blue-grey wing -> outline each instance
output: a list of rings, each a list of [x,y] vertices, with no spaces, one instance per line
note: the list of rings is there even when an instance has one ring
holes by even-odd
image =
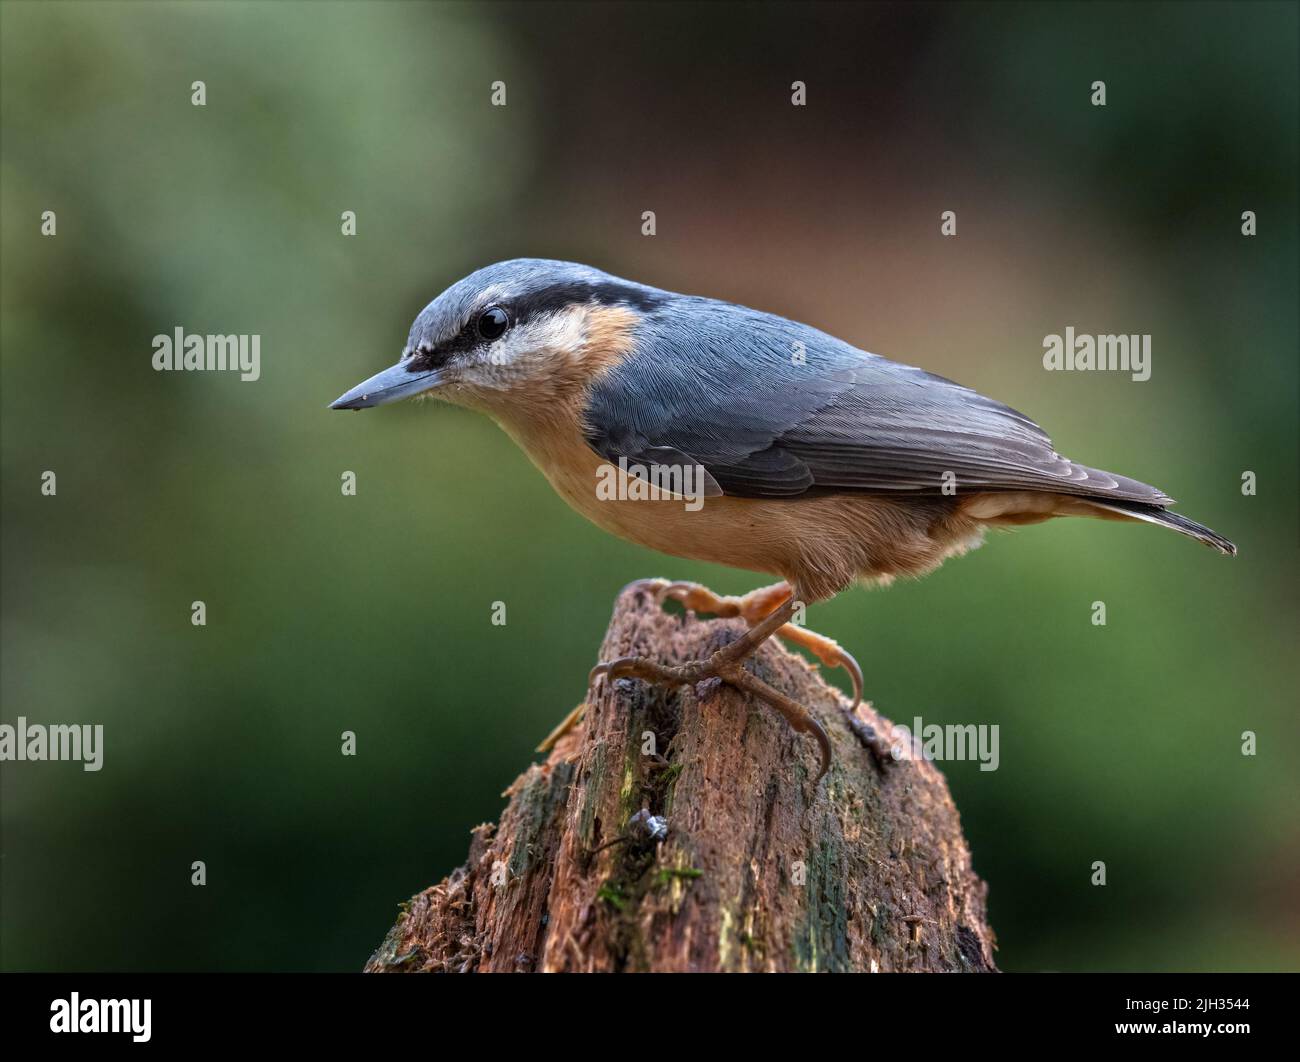
[[[587,441],[606,460],[651,463],[655,454],[673,454],[705,467],[722,493],[743,497],[794,497],[813,491],[933,494],[990,490],[1032,490],[1169,505],[1172,499],[1146,484],[1077,464],[1057,454],[1045,432],[1025,415],[944,378],[858,350],[820,331],[767,314],[705,299],[680,299],[642,321],[634,353],[596,380],[585,413]]]

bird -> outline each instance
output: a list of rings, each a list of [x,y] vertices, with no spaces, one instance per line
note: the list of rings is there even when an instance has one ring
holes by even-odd
[[[629,678],[678,687],[714,677],[750,693],[820,745],[819,783],[832,761],[826,728],[804,707],[745,669],[745,661],[773,634],[805,648],[825,666],[845,667],[854,687],[850,721],[862,697],[862,668],[838,643],[795,622],[807,607],[853,587],[924,575],[981,543],[986,530],[1074,515],[1156,524],[1235,556],[1233,542],[1172,510],[1173,498],[1140,481],[1080,464],[1057,453],[1045,431],[1025,414],[941,376],[868,352],[809,325],[723,300],[671,292],[573,262],[519,257],[480,268],[451,285],[418,313],[398,361],[340,396],[330,409],[360,410],[408,398],[436,398],[489,415],[515,441],[567,503],[602,529],[659,552],[772,576],[779,580],[742,596],[722,596],[697,583],[650,578],[634,584],[696,612],[744,619],[746,632],[706,659],[671,666],[643,656],[598,662],[589,681]]]

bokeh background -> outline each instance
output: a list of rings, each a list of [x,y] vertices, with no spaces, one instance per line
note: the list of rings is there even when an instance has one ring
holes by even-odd
[[[434,402],[341,416],[325,404],[397,356],[413,315],[445,286],[483,263],[523,255],[574,259],[662,287],[730,299],[808,321],[869,349],[955,378],[1035,416],[1066,454],[1155,483],[1242,547],[1235,561],[1153,528],[1068,520],[1006,534],[926,580],[818,605],[809,621],[859,654],[871,700],[892,719],[1000,724],[1001,769],[947,765],[1008,970],[1300,968],[1297,688],[1297,8],[1293,5],[767,6],[5,2],[0,8],[2,149],[3,721],[103,723],[106,765],[4,764],[0,960],[4,969],[358,969],[392,922],[400,901],[449,872],[546,732],[581,698],[617,589],[636,576],[671,575],[742,593],[760,577],[660,556],[607,536],[570,511],[490,421]],[[1042,339],[1067,327],[1153,335],[1153,377],[1044,372]],[[174,330],[262,335],[262,378],[151,371],[151,337]],[[958,237],[939,235],[942,210],[957,211]],[[341,731],[358,733],[359,756],[340,756]],[[791,81],[807,82],[807,107],[790,106]],[[190,602],[207,602],[207,627],[190,625]],[[38,490],[45,469],[58,472],[57,498]],[[190,886],[194,859],[207,862],[208,886]],[[39,234],[43,210],[57,212],[57,237]],[[495,80],[507,82],[507,107],[488,105]],[[657,211],[658,235],[641,236],[642,211]],[[1240,755],[1244,730],[1258,733],[1258,756]],[[1096,79],[1107,81],[1107,107],[1088,103]],[[1089,884],[1094,860],[1107,862],[1107,887]],[[190,105],[192,81],[207,82],[207,106]],[[1258,213],[1258,236],[1240,234],[1245,209]],[[357,236],[340,234],[342,211],[357,212]],[[343,471],[357,472],[358,496],[340,494]],[[1108,626],[1090,624],[1094,600],[1107,602]],[[1242,471],[1258,474],[1258,495],[1241,495]],[[495,600],[508,603],[508,625],[489,622]]]

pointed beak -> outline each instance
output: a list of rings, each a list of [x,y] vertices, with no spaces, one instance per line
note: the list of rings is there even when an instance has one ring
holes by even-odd
[[[442,380],[442,374],[436,370],[411,372],[406,361],[399,363],[375,375],[348,391],[332,403],[329,408],[341,410],[357,410],[385,404],[419,394],[437,386]]]

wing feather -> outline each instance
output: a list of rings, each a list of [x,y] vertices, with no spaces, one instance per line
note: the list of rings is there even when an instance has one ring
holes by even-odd
[[[1157,489],[1131,479],[1078,464],[1056,453],[1047,434],[1027,416],[950,380],[858,350],[815,329],[763,313],[710,300],[682,298],[648,316],[639,327],[635,352],[596,381],[585,413],[588,443],[609,461],[666,448],[704,466],[725,494],[753,498],[796,497],[813,491],[942,494],[947,472],[955,476],[956,491],[1034,490],[1168,506],[1173,501]]]

